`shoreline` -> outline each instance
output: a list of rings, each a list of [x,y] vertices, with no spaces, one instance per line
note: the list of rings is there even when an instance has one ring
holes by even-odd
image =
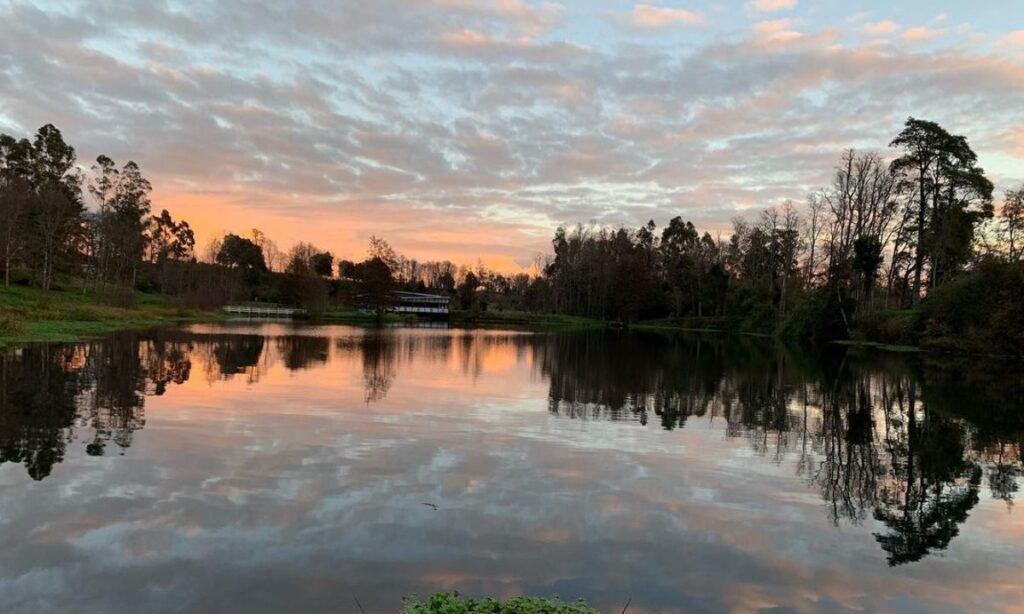
[[[79,341],[115,331],[229,321],[233,317],[219,310],[184,309],[176,305],[171,297],[137,292],[130,307],[116,307],[102,304],[93,292],[79,288],[69,288],[45,292],[31,287],[0,288],[0,350],[27,343]],[[448,326],[472,328],[501,328],[542,332],[566,332],[617,328],[653,332],[674,332],[772,338],[777,336],[767,333],[734,330],[697,323],[675,322],[663,320],[642,321],[627,325],[576,316],[509,311],[466,312],[453,311],[447,321]],[[946,348],[931,348],[919,345],[885,343],[868,339],[835,339],[824,343],[890,353],[959,357],[972,356],[1017,361],[1019,356],[960,351]],[[425,322],[412,315],[387,314],[380,320],[373,314],[344,309],[333,309],[298,322],[314,324],[348,324],[362,326],[415,324]]]

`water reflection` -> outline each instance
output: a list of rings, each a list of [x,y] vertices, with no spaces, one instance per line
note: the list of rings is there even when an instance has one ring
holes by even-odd
[[[798,498],[801,490],[825,504],[820,526],[852,527],[892,566],[909,566],[950,548],[986,499],[1012,512],[1022,477],[1021,448],[1024,438],[1024,380],[1008,367],[844,351],[808,356],[759,340],[612,332],[560,335],[473,331],[271,327],[260,329],[212,327],[124,334],[82,344],[31,345],[0,356],[0,464],[18,464],[37,482],[87,457],[127,453],[146,425],[146,409],[152,397],[167,397],[164,412],[183,399],[246,414],[244,428],[226,418],[206,418],[197,446],[218,433],[269,432],[268,440],[245,443],[248,462],[259,468],[267,449],[288,453],[291,478],[271,478],[274,489],[260,496],[278,504],[297,496],[328,449],[343,459],[325,463],[317,479],[342,472],[345,491],[317,490],[319,506],[375,505],[362,522],[388,506],[410,474],[433,475],[443,484],[468,471],[458,491],[492,514],[532,515],[518,499],[582,494],[603,502],[599,512],[617,517],[617,524],[600,526],[611,535],[633,535],[629,519],[613,513],[626,505],[671,509],[684,503],[643,492],[641,477],[655,471],[662,484],[683,483],[699,463],[726,463],[725,479],[742,481],[771,465],[790,477],[750,493],[767,506],[773,497]],[[625,439],[633,467],[619,466],[623,453],[613,448],[597,456],[575,448],[577,437],[596,449],[604,444],[596,434],[542,425],[545,418],[564,425],[608,424],[620,434],[639,429],[646,437]],[[259,413],[263,396],[281,412],[325,419],[303,408],[322,407],[346,426],[272,419]],[[703,434],[715,433],[759,459],[739,469],[728,469],[729,458]],[[482,484],[489,466],[515,462],[526,484]],[[674,453],[674,466],[658,469],[679,434],[693,431],[701,448]],[[569,540],[561,523],[529,530],[543,542]],[[600,573],[589,584],[577,578],[574,593],[601,600]],[[341,434],[367,420],[380,421],[379,434]],[[461,524],[460,530],[483,536],[494,518]],[[408,496],[415,503],[455,496],[447,489]],[[631,503],[600,493],[588,479],[633,498]],[[213,458],[232,458],[235,447],[202,447]],[[717,495],[698,488],[699,497],[732,497],[734,486],[723,483]],[[421,536],[386,550],[389,557],[401,557]],[[295,530],[316,531],[316,517],[299,517]],[[404,520],[391,519],[390,530],[417,531]],[[472,469],[455,469],[459,457],[473,453]],[[768,513],[717,506],[716,514]],[[511,548],[526,535],[507,534],[502,547]],[[420,578],[421,586],[446,589],[451,585]],[[450,565],[472,565],[452,551]],[[432,552],[443,567],[448,546]],[[353,475],[362,457],[376,459]],[[225,478],[210,474],[201,483],[216,484]],[[163,460],[165,472],[185,460]],[[422,446],[422,456],[396,450]],[[358,521],[346,511],[344,527]],[[370,416],[347,412],[361,406]]]
[[[83,440],[87,455],[102,456],[111,441],[122,451],[131,445],[134,432],[144,427],[144,397],[165,394],[169,384],[181,384],[189,379],[191,346],[186,342],[169,340],[160,335],[147,338],[124,334],[103,342],[77,345],[33,345],[0,355],[0,462],[22,463],[33,480],[41,480],[50,474],[55,464],[62,462],[68,445]]]
[[[741,341],[734,343],[666,335],[585,335],[547,341],[541,360],[551,380],[550,411],[576,418],[635,418],[644,425],[652,414],[663,429],[681,428],[691,417],[723,420],[728,436],[746,438],[759,454],[774,461],[796,453],[798,471],[820,490],[833,524],[845,520],[859,524],[869,513],[886,528],[875,536],[893,566],[912,562],[947,547],[978,502],[981,477],[987,474],[990,493],[1011,505],[1022,474],[1020,451],[1024,436],[1024,385],[1017,372],[970,368],[961,361],[935,365],[923,360],[897,360],[840,351],[807,359],[770,344]]]

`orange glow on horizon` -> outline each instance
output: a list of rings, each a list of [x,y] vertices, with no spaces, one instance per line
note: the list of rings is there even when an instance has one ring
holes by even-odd
[[[393,218],[379,215],[375,203],[341,212],[312,211],[291,216],[248,203],[267,203],[274,195],[258,195],[202,193],[161,189],[157,179],[153,190],[154,213],[166,208],[176,220],[187,220],[196,234],[196,258],[203,259],[211,241],[228,233],[249,236],[253,229],[259,229],[285,253],[297,242],[308,242],[331,252],[336,258],[357,261],[364,259],[371,234],[387,240],[398,253],[422,262],[448,260],[458,265],[474,268],[479,264],[502,274],[535,273],[536,267],[531,265],[523,266],[517,260],[529,254],[520,254],[520,249],[487,239],[516,232],[515,228],[491,223],[482,228],[472,220],[453,221],[450,228],[417,228],[413,225],[397,223]]]

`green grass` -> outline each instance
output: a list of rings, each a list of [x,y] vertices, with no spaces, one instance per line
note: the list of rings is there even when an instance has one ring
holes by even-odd
[[[132,307],[116,307],[102,304],[92,290],[83,291],[81,287],[70,287],[48,291],[22,286],[14,286],[7,288],[0,287],[0,346],[33,341],[69,341],[126,328],[138,328],[196,321],[225,319],[219,312],[189,310],[178,307],[169,297],[135,293]]]
[[[724,332],[724,327],[720,326],[722,320],[707,318],[702,319],[694,318],[683,319],[671,318],[660,318],[662,319],[644,320],[631,324],[630,328],[641,330],[660,330],[715,333]]]
[[[881,350],[890,352],[907,353],[912,353],[925,351],[918,347],[907,345],[889,344],[877,342],[861,340],[838,340],[830,342],[834,344],[855,347],[862,347]]]
[[[492,598],[470,599],[462,597],[456,593],[438,593],[423,601],[414,601],[406,604],[401,614],[598,614],[597,610],[589,607],[583,602],[566,603],[558,599],[548,599],[525,597],[517,597],[503,602]]]
[[[385,314],[379,320],[375,314],[362,312],[349,308],[332,308],[316,315],[313,320],[318,322],[337,323],[369,324],[384,323],[390,324],[407,323],[413,323],[417,322],[417,317],[410,315]]]
[[[607,326],[605,322],[583,317],[553,314],[542,314],[514,311],[452,311],[449,320],[452,325],[459,326],[504,327],[532,330],[547,331],[578,330],[600,328]]]

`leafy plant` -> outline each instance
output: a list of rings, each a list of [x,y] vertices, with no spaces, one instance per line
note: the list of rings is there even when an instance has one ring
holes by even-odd
[[[527,597],[518,597],[502,602],[493,598],[475,599],[465,598],[456,593],[442,593],[435,594],[424,601],[409,601],[403,610],[403,614],[597,614],[597,610],[589,607],[582,601],[567,603],[556,598],[550,599]]]

